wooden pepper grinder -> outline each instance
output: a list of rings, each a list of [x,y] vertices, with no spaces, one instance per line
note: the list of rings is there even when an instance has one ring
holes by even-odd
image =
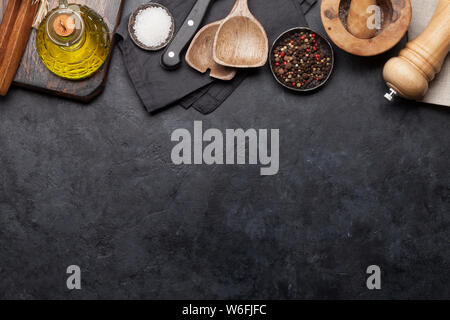
[[[368,26],[368,22],[370,18],[373,14],[369,10],[371,6],[377,5],[377,0],[352,0],[350,6],[347,21],[348,28],[351,33],[355,36],[361,39],[367,39],[371,38],[375,36],[377,32],[377,28],[370,29]]]
[[[401,51],[399,57],[393,58],[388,61],[384,68],[383,75],[387,85],[391,88],[389,93],[384,96],[391,101],[397,94],[407,99],[414,100],[419,100],[424,97],[429,88],[429,84],[441,70],[443,64],[450,50],[450,0],[440,0],[434,15],[431,21],[423,33],[406,45],[406,48]]]

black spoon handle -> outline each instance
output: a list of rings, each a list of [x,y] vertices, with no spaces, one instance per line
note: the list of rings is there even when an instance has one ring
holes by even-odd
[[[200,26],[203,19],[212,0],[198,0],[181,27],[175,37],[162,56],[161,61],[162,66],[168,69],[175,69],[180,65],[181,61],[181,53],[186,47],[188,43],[193,37]]]

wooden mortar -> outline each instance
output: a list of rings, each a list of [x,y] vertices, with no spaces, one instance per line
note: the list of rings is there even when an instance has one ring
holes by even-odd
[[[372,37],[365,39],[364,36],[371,36],[366,33],[358,34],[360,37],[355,36],[349,29],[347,22],[348,18],[353,19],[350,13],[351,0],[322,0],[321,9],[321,14],[322,22],[327,33],[331,40],[339,47],[343,50],[349,53],[360,56],[374,56],[388,51],[401,41],[408,29],[411,21],[412,11],[410,0],[378,0],[377,5],[381,8],[383,15],[383,19],[381,29]]]

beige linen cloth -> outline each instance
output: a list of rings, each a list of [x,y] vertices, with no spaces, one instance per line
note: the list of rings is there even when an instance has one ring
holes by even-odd
[[[436,78],[430,85],[430,89],[423,101],[427,103],[446,106],[450,106],[450,58],[447,58],[442,69],[441,73],[438,74]],[[440,0],[411,0],[413,11],[412,21],[409,30],[409,35],[410,41],[422,33],[430,21]]]

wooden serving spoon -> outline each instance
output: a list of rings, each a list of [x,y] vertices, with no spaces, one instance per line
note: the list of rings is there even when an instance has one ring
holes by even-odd
[[[189,47],[185,58],[188,65],[199,72],[204,73],[209,69],[210,70],[210,76],[217,79],[229,81],[235,77],[237,70],[233,68],[223,66],[216,63],[213,58],[214,38],[223,20],[219,20],[205,26],[196,34]],[[233,5],[236,6],[237,2]]]
[[[268,59],[268,54],[269,48],[267,35],[261,23],[253,16],[248,7],[248,0],[236,0],[236,3],[228,16],[221,23],[215,36],[214,42],[213,57],[215,62],[224,66],[238,68],[252,68],[264,66]]]
[[[214,39],[222,20],[207,25],[200,30],[194,38],[186,54],[186,63],[194,69],[204,74],[209,68],[211,77],[222,80],[232,80],[235,76],[237,72],[236,69],[220,65],[214,61],[213,56]]]

